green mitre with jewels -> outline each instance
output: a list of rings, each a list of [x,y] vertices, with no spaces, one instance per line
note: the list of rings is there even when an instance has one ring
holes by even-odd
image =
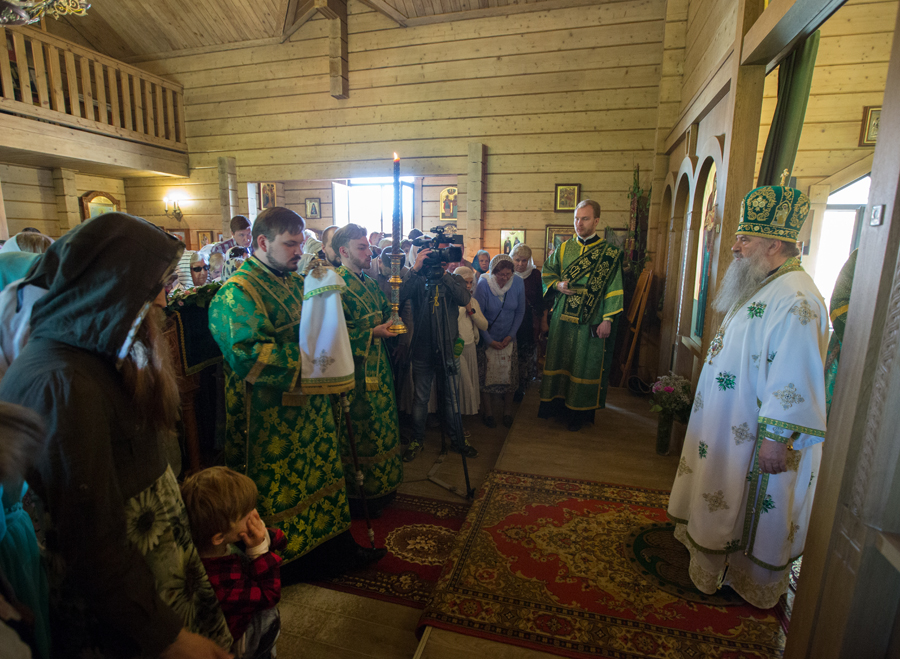
[[[810,202],[808,196],[799,190],[784,186],[761,186],[750,191],[742,201],[740,221],[736,234],[754,236],[791,242],[796,242],[801,228],[810,211]]]

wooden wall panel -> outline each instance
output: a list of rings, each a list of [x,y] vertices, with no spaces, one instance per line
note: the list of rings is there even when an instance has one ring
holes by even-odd
[[[715,70],[721,61],[733,47],[734,36],[734,28],[737,18],[738,0],[691,0],[688,15],[684,61],[684,79],[681,97],[681,110],[685,110],[695,95]]]
[[[50,237],[57,238],[59,233],[56,198],[51,170],[4,164],[0,164],[0,185],[9,228],[10,236],[14,235],[26,227],[34,227]]]
[[[799,189],[808,192],[809,186],[817,184],[856,162],[872,155],[875,147],[862,147],[858,145],[864,106],[881,106],[884,91],[894,24],[898,8],[898,0],[849,0],[820,29],[821,37],[803,131],[793,172]],[[757,157],[757,172],[760,163],[777,102],[777,70],[767,76]]]
[[[246,181],[285,181],[285,202],[303,214],[305,197],[320,196],[326,216],[309,224],[318,229],[330,223],[330,185],[313,193],[301,183],[365,176],[390,176],[392,152],[401,155],[404,175],[453,179],[465,196],[469,142],[486,144],[485,237],[496,252],[500,228],[524,226],[540,263],[545,225],[571,222],[571,215],[552,212],[555,183],[581,183],[583,197],[599,197],[605,207],[604,220],[621,227],[627,216],[627,194],[633,165],[652,171],[663,52],[666,3],[662,0],[634,0],[404,28],[355,0],[348,3],[350,97],[341,101],[329,95],[327,21],[317,17],[306,24],[284,45],[258,45],[215,53],[170,57],[139,65],[185,85],[186,130],[193,172],[188,187],[198,198],[193,210],[185,209],[185,221],[193,225],[206,210],[200,199],[213,198],[204,174],[223,155],[236,157],[241,203],[246,204]],[[129,204],[157,205],[172,181],[153,179],[128,184]],[[438,200],[430,185],[423,186],[422,222],[426,229],[438,222]]]

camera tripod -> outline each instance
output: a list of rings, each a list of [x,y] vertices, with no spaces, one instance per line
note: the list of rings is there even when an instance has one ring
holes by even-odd
[[[449,370],[458,367],[448,341],[449,329],[449,314],[452,303],[440,289],[440,280],[443,274],[442,268],[440,277],[430,276],[426,278],[426,290],[430,314],[432,318],[432,328],[438,348],[431,358],[439,357],[439,376],[435,377],[441,434],[441,450],[440,455],[428,474],[428,480],[457,495],[469,499],[474,498],[474,490],[471,486],[467,465],[466,444],[459,404],[459,379]],[[465,493],[461,492],[459,488],[438,478],[436,474],[445,460],[448,453],[448,444],[447,431],[448,427],[452,430],[452,434],[455,438],[462,462],[465,481]],[[443,400],[449,401],[449,420],[447,407]],[[453,312],[459,312],[454,307]]]

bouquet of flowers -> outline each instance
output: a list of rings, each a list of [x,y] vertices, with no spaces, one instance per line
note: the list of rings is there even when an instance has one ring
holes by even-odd
[[[678,375],[671,374],[664,376],[660,376],[651,388],[652,398],[652,404],[651,411],[667,415],[682,423],[687,423],[693,402],[693,397],[689,381]]]
[[[170,294],[168,308],[173,311],[179,311],[185,307],[195,307],[206,308],[223,284],[216,282],[212,282],[202,286],[186,289],[177,289]]]

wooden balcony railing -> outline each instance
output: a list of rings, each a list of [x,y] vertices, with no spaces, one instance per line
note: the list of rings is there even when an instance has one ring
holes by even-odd
[[[0,111],[180,151],[186,152],[183,88],[179,85],[42,31],[25,27],[0,29],[6,48],[0,47]]]

